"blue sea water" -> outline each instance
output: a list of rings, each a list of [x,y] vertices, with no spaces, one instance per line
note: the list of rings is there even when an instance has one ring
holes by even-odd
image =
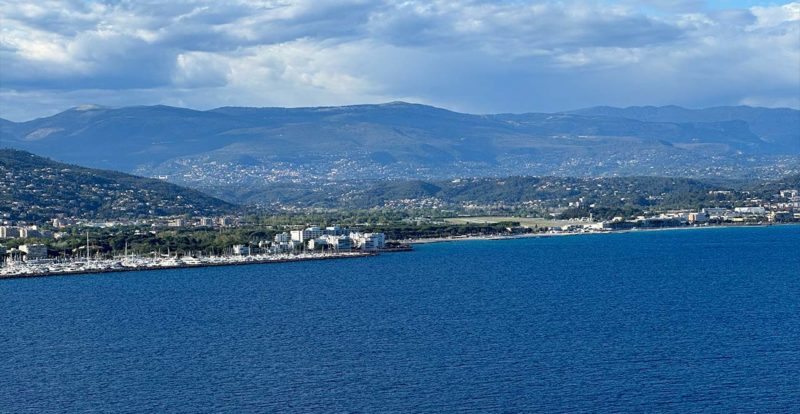
[[[800,412],[800,225],[768,228],[734,228],[434,244],[418,246],[413,253],[385,254],[374,258],[218,268],[188,269],[0,281],[0,412],[594,412]]]

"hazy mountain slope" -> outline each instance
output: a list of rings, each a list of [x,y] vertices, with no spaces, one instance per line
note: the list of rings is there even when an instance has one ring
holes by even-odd
[[[55,158],[62,161],[73,162],[83,165],[128,171],[132,171],[135,167],[191,153],[212,150],[226,144],[218,134],[240,126],[239,122],[223,115],[163,106],[112,109],[92,106],[72,109],[53,116],[16,124],[4,130],[9,132],[9,136],[3,134],[0,144],[30,151]]]
[[[219,214],[235,210],[235,206],[199,192],[159,180],[139,177],[119,172],[93,169],[60,163],[22,151],[6,149],[0,149],[0,213],[9,213],[12,219],[45,220],[60,214],[71,216],[100,218],[107,217],[131,217],[178,214]]]
[[[36,152],[62,161],[152,175],[167,175],[171,181],[199,188],[233,186],[250,188],[264,182],[365,178],[439,178],[465,176],[552,175],[627,175],[742,176],[770,174],[776,157],[789,166],[800,156],[800,148],[792,144],[800,139],[800,132],[793,123],[800,111],[739,107],[727,112],[715,109],[697,111],[682,109],[656,111],[653,116],[645,109],[625,117],[626,110],[603,108],[559,114],[525,114],[469,115],[423,105],[396,102],[387,104],[310,108],[223,108],[201,111],[161,106],[120,108],[80,107],[53,116],[20,123],[0,122],[0,145]]]
[[[569,113],[581,115],[626,118],[649,122],[665,122],[686,123],[740,121],[747,123],[750,130],[762,140],[771,144],[772,152],[795,153],[800,153],[800,111],[786,108],[757,108],[745,106],[725,107],[717,107],[694,110],[673,106],[666,106],[660,107],[647,106],[643,107],[616,108],[612,107],[594,107],[573,111]]]

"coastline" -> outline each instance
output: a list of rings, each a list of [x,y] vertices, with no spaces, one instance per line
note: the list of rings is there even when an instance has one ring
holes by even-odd
[[[770,224],[739,224],[700,226],[667,227],[655,228],[640,228],[620,230],[577,232],[535,233],[529,233],[513,235],[489,235],[461,236],[430,238],[421,238],[404,240],[403,242],[412,245],[416,245],[468,241],[495,241],[510,240],[528,238],[540,238],[555,237],[601,235],[664,231],[698,230],[709,229],[740,228],[750,228],[800,225],[800,223],[772,223]]]
[[[485,235],[408,239],[402,241],[406,246],[399,248],[387,249],[371,252],[353,252],[332,254],[274,258],[257,258],[251,257],[245,260],[216,262],[212,261],[197,263],[182,263],[171,265],[90,268],[51,272],[46,271],[38,272],[24,272],[12,274],[0,274],[0,280],[40,277],[71,276],[88,275],[104,273],[112,273],[212,267],[287,263],[294,262],[372,257],[382,253],[405,252],[413,251],[413,245],[470,241],[495,241],[537,238],[617,234],[664,231],[699,230],[735,228],[759,228],[778,226],[800,226],[800,223],[769,223],[767,224],[745,224],[671,227],[601,231],[538,233],[529,233],[510,235]]]

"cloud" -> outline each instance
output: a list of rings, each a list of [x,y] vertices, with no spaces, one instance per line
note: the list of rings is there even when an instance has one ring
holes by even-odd
[[[353,0],[246,1],[220,2],[197,0],[157,1],[46,1],[31,3],[13,0],[0,1],[0,116],[20,120],[48,114],[84,103],[119,105],[160,103],[202,108],[226,105],[267,106],[336,105],[406,99],[474,112],[548,111],[595,105],[678,104],[692,107],[744,103],[800,106],[800,3],[745,7],[719,7],[720,2],[615,0],[579,1],[375,1]]]

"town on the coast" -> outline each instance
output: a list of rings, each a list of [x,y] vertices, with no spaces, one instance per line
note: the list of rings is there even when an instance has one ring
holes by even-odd
[[[395,245],[387,248],[384,234],[353,231],[335,225],[326,227],[312,226],[276,234],[272,240],[261,240],[255,243],[235,244],[219,252],[185,251],[152,251],[146,254],[130,251],[127,247],[121,252],[106,254],[100,249],[93,248],[89,231],[86,232],[86,244],[69,252],[64,252],[60,255],[49,247],[47,243],[25,243],[10,249],[0,244],[0,277],[10,277],[155,269],[282,262],[371,256],[383,251],[402,251],[410,249],[403,245]],[[0,226],[0,238],[9,239],[45,238],[55,240],[63,236],[63,232],[47,230],[35,225],[20,226]],[[198,222],[207,225],[233,226],[235,222],[232,217],[221,217],[216,220],[202,219]],[[56,217],[51,225],[58,229],[67,229],[71,220]],[[171,219],[168,224],[173,227],[181,227],[187,225],[186,219]]]
[[[103,220],[90,220],[60,215],[44,223],[14,222],[5,217],[0,224],[0,277],[10,277],[133,270],[262,263],[371,256],[382,252],[409,251],[413,242],[454,240],[466,238],[498,238],[546,235],[563,235],[668,228],[721,226],[760,225],[800,222],[800,191],[793,189],[779,191],[775,200],[767,202],[753,202],[745,206],[671,210],[645,215],[596,219],[592,216],[559,220],[527,220],[522,218],[501,220],[493,224],[475,225],[482,220],[463,214],[452,218],[406,217],[395,223],[385,223],[381,226],[361,225],[372,229],[364,230],[341,225],[262,225],[245,216],[230,215],[214,217],[171,216],[135,219]],[[581,200],[576,200],[567,207],[580,207]],[[209,240],[203,245],[198,239]]]

